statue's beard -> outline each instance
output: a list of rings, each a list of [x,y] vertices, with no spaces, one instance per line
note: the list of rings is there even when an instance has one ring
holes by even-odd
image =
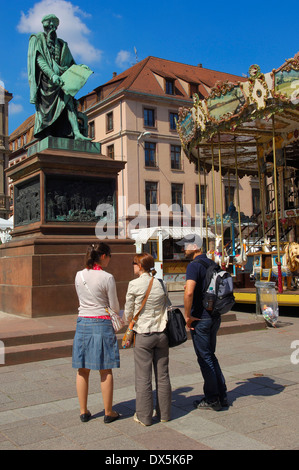
[[[55,29],[51,29],[47,34],[47,42],[50,43],[55,44],[55,43],[57,36]]]
[[[47,34],[47,44],[51,54],[52,55],[54,56],[55,52],[55,44],[57,37],[57,35],[55,29],[51,29]]]

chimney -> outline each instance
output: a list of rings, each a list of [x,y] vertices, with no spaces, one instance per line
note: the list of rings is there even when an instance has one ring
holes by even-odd
[[[203,67],[202,63],[199,63],[198,66],[199,68],[203,68]]]
[[[113,78],[115,78],[117,76],[117,72],[113,72],[112,76],[113,74]]]

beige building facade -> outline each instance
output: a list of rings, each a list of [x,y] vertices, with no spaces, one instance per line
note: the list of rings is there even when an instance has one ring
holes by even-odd
[[[0,218],[8,219],[10,215],[10,199],[8,187],[8,183],[7,179],[5,175],[5,170],[8,166],[9,162],[9,144],[8,121],[8,103],[12,98],[12,94],[6,91],[4,87],[0,84]]]
[[[161,59],[150,57],[119,75],[114,74],[112,80],[98,88],[88,95],[80,99],[81,108],[88,116],[90,135],[96,141],[101,142],[103,154],[115,159],[126,161],[126,168],[119,177],[118,192],[119,196],[124,196],[119,205],[119,219],[125,217],[128,222],[135,214],[135,204],[140,204],[146,209],[148,226],[150,203],[160,209],[169,208],[174,204],[185,207],[185,217],[191,220],[183,220],[183,212],[181,216],[182,224],[194,224],[195,208],[199,201],[199,181],[201,189],[201,202],[210,217],[214,217],[214,206],[212,173],[205,174],[189,162],[184,154],[176,128],[176,118],[180,107],[190,107],[193,93],[198,93],[201,97],[206,96],[217,81],[241,81],[243,78],[204,69],[200,66],[191,66]],[[225,213],[232,199],[236,206],[237,199],[235,171],[233,168],[230,174],[223,175],[220,182],[219,173],[215,172],[216,204],[216,213],[221,214],[221,190],[223,198],[223,209]],[[258,207],[258,181],[250,177],[245,177],[240,180],[240,208],[244,214],[251,216]],[[155,210],[150,213],[155,218]]]

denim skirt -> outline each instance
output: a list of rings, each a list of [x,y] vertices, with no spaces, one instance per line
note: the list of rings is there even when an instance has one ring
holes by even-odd
[[[116,337],[111,320],[103,319],[78,317],[77,322],[76,331],[73,344],[72,361],[72,368],[84,368],[94,370],[99,370],[115,368],[119,368],[120,364],[119,351]]]

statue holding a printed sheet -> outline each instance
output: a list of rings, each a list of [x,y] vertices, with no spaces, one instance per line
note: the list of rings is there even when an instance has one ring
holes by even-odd
[[[35,104],[36,109],[34,135],[39,140],[49,136],[58,137],[67,137],[79,140],[92,140],[87,137],[87,119],[85,115],[77,111],[77,103],[74,96],[82,87],[93,72],[85,65],[76,65],[67,43],[61,39],[57,38],[56,31],[60,21],[55,15],[51,14],[45,16],[42,20],[44,31],[30,36],[28,54],[28,75],[30,87],[30,102]]]

